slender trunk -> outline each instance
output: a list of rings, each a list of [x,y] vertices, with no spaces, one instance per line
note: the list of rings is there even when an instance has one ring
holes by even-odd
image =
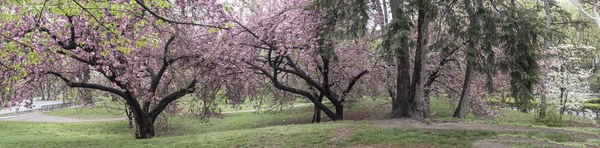
[[[90,89],[82,89],[81,94],[80,94],[84,101],[84,105],[93,104],[92,94]],[[82,82],[88,82],[90,79],[90,69],[91,68],[87,67],[83,70]]]
[[[560,105],[563,106],[564,106],[565,103],[563,102],[566,102],[566,99],[564,99],[564,91],[567,89],[563,88],[559,88],[560,90]],[[562,116],[563,112],[561,107],[560,115]]]
[[[468,101],[470,92],[470,85],[473,75],[473,66],[471,62],[469,60],[467,63],[467,68],[465,77],[463,85],[463,90],[462,90],[460,99],[459,104],[454,113],[453,117],[460,118],[464,118],[465,116],[465,111],[468,105]]]
[[[548,72],[546,71],[544,72],[543,73],[542,84],[541,99],[539,115],[539,119],[541,119],[545,118],[547,105],[546,91],[547,75]],[[546,17],[546,28],[549,29],[550,29],[551,21],[551,16],[550,11],[549,0],[544,0],[544,5]],[[545,44],[546,48],[550,47],[549,46],[549,43],[546,39]],[[546,65],[543,66],[547,67]]]
[[[564,99],[561,110],[561,115],[562,115],[567,111],[566,104],[568,100],[568,93],[565,93],[564,98]]]
[[[43,86],[40,87],[41,96],[41,100],[46,100],[45,93],[45,87]]]
[[[339,120],[343,120],[344,116],[343,111],[343,104],[340,103],[340,104],[335,105],[336,112],[336,116],[337,115]]]
[[[312,118],[312,123],[320,123],[321,121],[321,109],[319,107],[315,105],[313,119]],[[323,95],[322,95],[318,98],[318,102],[322,102],[323,98]]]
[[[125,109],[126,115],[128,119],[128,122],[129,128],[133,128],[133,114],[131,108],[126,105],[125,104]]]
[[[467,60],[467,67],[463,84],[463,88],[461,94],[459,104],[455,111],[453,116],[457,118],[464,118],[465,114],[465,111],[468,106],[470,91],[470,87],[474,72],[474,67],[476,55],[476,49],[479,28],[478,21],[475,11],[472,4],[470,0],[465,0],[465,6],[467,10],[469,17],[468,40],[468,44],[467,51],[465,57],[466,62]]]
[[[429,30],[429,22],[428,15],[431,15],[425,9],[421,9],[427,6],[430,1],[424,0],[420,0],[422,1],[418,1],[419,8],[417,21],[418,25],[417,27],[418,32],[417,39],[417,44],[415,54],[414,69],[412,77],[411,90],[412,103],[414,104],[415,108],[415,114],[413,118],[423,119],[425,112],[423,111],[424,101],[423,97],[424,93],[424,83],[423,81],[424,65],[426,62],[427,47],[429,35],[428,28]]]
[[[47,97],[45,97],[49,100],[51,100],[51,91],[53,88],[52,89],[52,84],[50,84],[46,87],[46,91]],[[52,100],[56,100],[54,99],[56,98],[52,99]]]

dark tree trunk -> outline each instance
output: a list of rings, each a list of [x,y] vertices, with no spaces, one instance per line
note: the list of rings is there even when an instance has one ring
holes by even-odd
[[[396,77],[396,90],[394,103],[392,106],[392,110],[390,115],[392,118],[407,117],[413,117],[415,114],[415,109],[413,104],[409,104],[409,100],[411,99],[410,94],[411,79],[410,70],[410,51],[407,38],[396,42],[402,42],[405,46],[396,47],[392,47],[395,52],[395,56],[397,72]],[[401,21],[405,20],[406,15],[404,10],[407,6],[404,4],[404,0],[390,0],[390,5],[392,12],[392,24],[393,26],[389,36],[393,36],[403,30],[408,30],[411,28],[401,28]]]
[[[321,121],[321,109],[316,105],[315,105],[313,118],[312,123],[320,123]],[[318,102],[322,102],[323,98],[322,94],[318,99]]]
[[[133,128],[133,113],[131,108],[127,105],[125,105],[125,110],[127,118],[128,118],[128,122],[129,128]]]
[[[343,104],[340,103],[340,104],[335,105],[336,113],[337,116],[339,120],[343,120],[344,119],[343,108]]]
[[[421,0],[417,1],[419,6],[418,17],[417,22],[418,26],[417,43],[415,54],[414,67],[414,71],[412,77],[411,89],[411,93],[410,97],[412,97],[411,103],[416,107],[415,114],[414,118],[422,119],[426,113],[423,109],[424,101],[423,97],[424,93],[424,84],[423,80],[424,68],[423,68],[426,62],[426,55],[428,51],[427,47],[429,35],[429,20],[428,15],[430,10],[424,10],[430,2],[426,0]]]
[[[154,123],[154,121],[147,115],[139,114],[134,116],[136,124],[135,129],[135,137],[138,139],[147,139],[151,138],[155,136]],[[137,116],[140,115],[142,116]]]
[[[41,86],[40,88],[41,96],[41,100],[46,100],[46,98],[45,95],[46,97],[45,93],[46,91],[44,86]]]
[[[425,113],[423,110],[423,82],[422,77],[424,71],[423,66],[426,59],[425,55],[427,52],[428,32],[429,20],[430,15],[427,9],[430,1],[421,1],[416,1],[418,11],[417,28],[418,32],[417,37],[417,43],[415,53],[415,60],[414,71],[411,80],[410,67],[410,49],[406,46],[396,47],[397,55],[396,59],[398,75],[397,78],[397,94],[395,102],[392,108],[391,118],[396,118],[400,117],[405,118],[413,118],[418,120],[422,120]],[[403,7],[407,7],[403,1],[391,1],[392,13],[395,23],[397,23],[404,20],[407,15]],[[392,33],[397,33],[403,30],[408,30],[411,28],[402,28],[400,24],[395,24],[391,32]],[[408,41],[406,39],[402,41],[397,41],[407,45]]]
[[[468,105],[469,96],[470,92],[470,84],[472,79],[473,73],[473,66],[471,62],[467,62],[467,68],[465,77],[463,85],[463,90],[462,90],[460,99],[459,104],[454,113],[453,117],[460,118],[464,118],[465,116],[465,111]]]
[[[566,90],[566,88],[559,88],[560,92],[560,101],[561,109],[560,114],[562,118],[563,112],[564,114],[564,109],[566,102],[566,97],[564,93]]]
[[[459,104],[455,111],[453,116],[457,118],[464,118],[466,109],[467,109],[469,100],[470,90],[470,85],[473,77],[474,71],[474,67],[476,55],[476,46],[478,42],[477,38],[479,38],[479,22],[474,8],[470,0],[465,0],[464,3],[469,17],[468,40],[468,44],[467,51],[465,57],[467,63],[467,67],[460,99]]]
[[[52,100],[50,99],[54,100],[55,100],[55,98],[53,99],[51,97],[51,91],[53,88],[52,89],[52,84],[49,84],[46,88],[46,92],[47,98],[46,96],[47,100]]]

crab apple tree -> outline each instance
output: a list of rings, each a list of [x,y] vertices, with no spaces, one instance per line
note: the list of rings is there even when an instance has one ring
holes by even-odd
[[[117,95],[124,100],[133,113],[135,125],[135,137],[141,139],[155,137],[154,123],[159,115],[173,102],[186,95],[194,93],[201,95],[205,93],[215,93],[219,89],[203,89],[207,88],[218,88],[243,82],[242,71],[235,68],[235,62],[228,61],[216,52],[223,43],[219,30],[226,29],[228,17],[222,6],[214,1],[148,1],[138,0],[134,1],[124,0],[112,1],[27,0],[3,2],[0,6],[0,42],[2,71],[0,78],[3,84],[11,83],[9,90],[15,92],[13,97],[3,101],[17,102],[27,99],[38,83],[57,78],[63,81],[66,87],[79,88],[108,92]],[[87,69],[100,78],[95,78],[97,82],[83,81],[82,73]],[[231,92],[249,92],[243,90],[251,87],[230,86]]]
[[[315,106],[315,115],[312,122],[319,122],[321,111],[333,120],[343,120],[343,102],[352,95],[354,85],[369,84],[365,80],[370,70],[374,68],[378,60],[371,50],[371,44],[363,39],[341,39],[333,37],[330,33],[340,26],[330,12],[340,12],[332,8],[307,7],[317,1],[299,0],[290,1],[271,1],[269,5],[258,8],[249,15],[241,16],[240,21],[233,21],[236,25],[230,33],[233,42],[230,48],[236,52],[243,53],[240,60],[244,62],[260,76],[267,78],[267,82],[272,84],[277,89],[304,97],[311,101]],[[330,109],[321,102],[325,97],[334,105],[335,111]],[[340,1],[342,5],[348,1]],[[356,94],[352,97],[360,97]]]

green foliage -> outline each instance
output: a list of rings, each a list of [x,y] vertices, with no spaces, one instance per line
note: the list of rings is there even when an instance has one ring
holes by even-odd
[[[335,18],[329,18],[331,19],[335,19],[335,30],[331,32],[328,32],[327,37],[332,38],[347,38],[360,37],[367,30],[367,26],[369,18],[367,1],[363,0],[314,0],[306,9],[324,10],[332,13],[331,15],[335,16]]]
[[[583,103],[583,109],[589,109],[595,111],[600,111],[600,98],[595,98],[597,99],[591,99],[584,102],[586,103]]]
[[[600,98],[596,98],[594,99],[590,99],[584,102],[587,103],[600,104]]]
[[[379,53],[381,54],[383,58],[391,62],[393,58],[402,54],[403,47],[405,48],[409,46],[409,41],[411,40],[409,36],[410,35],[410,31],[413,26],[412,22],[409,20],[394,20],[393,22],[388,25],[389,31],[390,30],[384,38]]]
[[[534,98],[533,90],[539,79],[539,66],[537,62],[539,58],[537,50],[543,45],[538,42],[543,37],[545,29],[543,22],[538,16],[536,11],[526,9],[518,8],[513,10],[505,12],[504,17],[505,22],[500,25],[503,31],[500,36],[505,48],[505,54],[509,59],[506,64],[509,65],[507,69],[511,78],[510,85],[512,94],[516,101],[515,104],[521,111],[526,112],[535,107],[531,102]]]
[[[499,98],[495,97],[488,97],[490,98],[486,98],[486,102],[490,104],[500,104],[502,103],[514,105],[516,104],[515,99],[511,97],[507,97],[505,101],[504,99],[505,102],[501,102],[503,101]],[[530,103],[535,106],[537,106],[540,102],[537,100],[531,100]]]
[[[565,126],[566,123],[565,122],[561,117],[561,115],[557,112],[558,108],[558,106],[554,105],[548,105],[547,108],[545,116],[543,119],[539,119],[538,117],[538,121],[542,124],[551,127],[561,127]]]
[[[583,106],[584,109],[588,109],[596,111],[600,111],[600,104],[588,103],[584,103]]]

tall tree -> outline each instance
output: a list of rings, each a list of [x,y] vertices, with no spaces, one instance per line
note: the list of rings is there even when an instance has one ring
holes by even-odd
[[[546,95],[547,91],[546,86],[547,81],[548,73],[547,71],[543,71],[542,82],[541,81],[542,89],[540,92],[541,94],[540,103],[540,109],[539,113],[538,118],[541,119],[545,118],[545,116],[547,108],[547,100]],[[546,18],[546,28],[549,29],[551,28],[551,24],[552,20],[551,21],[550,5],[550,1],[548,0],[544,0],[544,7]],[[549,49],[549,42],[546,38],[545,43],[546,50],[548,47]]]
[[[366,14],[351,9],[364,10],[365,2],[361,0],[345,1],[320,1],[296,0],[294,1],[276,1],[267,6],[263,6],[261,10],[250,16],[254,18],[246,22],[235,21],[239,30],[231,35],[235,42],[233,49],[246,55],[242,59],[249,67],[268,79],[268,83],[272,84],[277,89],[302,96],[310,100],[315,106],[315,112],[314,121],[319,123],[321,110],[332,120],[343,120],[343,103],[361,78],[367,74],[372,58],[368,58],[370,51],[366,50],[369,45],[357,40],[346,40],[338,35],[345,35],[358,36],[357,31],[365,27],[361,25],[355,25],[356,21],[347,21],[351,16],[359,22],[366,21]],[[334,105],[335,113],[321,102],[325,97]]]
[[[9,43],[2,44],[2,53],[23,61],[18,64],[8,65],[11,69],[23,75],[22,79],[17,79],[17,86],[10,88],[22,92],[15,96],[16,100],[31,99],[27,94],[36,83],[46,81],[52,77],[59,78],[69,87],[96,90],[112,93],[125,100],[133,115],[135,123],[135,137],[143,139],[154,137],[154,124],[159,115],[173,102],[189,93],[206,93],[206,91],[196,91],[203,82],[211,81],[210,85],[226,85],[225,79],[243,81],[242,76],[231,76],[240,72],[229,72],[231,64],[214,52],[221,42],[214,42],[219,39],[218,33],[208,28],[224,28],[227,18],[222,5],[211,2],[196,3],[179,1],[172,3],[165,1],[145,2],[141,0],[131,1],[75,1],[61,0],[57,1],[37,0],[3,2],[0,6],[0,14],[2,27],[0,39]],[[107,85],[77,79],[87,67],[99,74]],[[187,7],[193,10],[183,14],[174,10],[183,7]],[[200,22],[192,22],[188,20],[203,20]],[[233,92],[246,92],[241,90]]]
[[[475,67],[475,60],[477,52],[476,45],[478,45],[479,31],[479,22],[478,17],[475,11],[475,9],[471,0],[465,0],[464,2],[465,8],[467,12],[469,20],[469,26],[467,30],[467,50],[465,59],[467,62],[466,66],[467,66],[461,94],[458,106],[455,111],[453,116],[457,118],[464,118],[465,114],[465,110],[466,110],[469,99],[471,82],[473,78]],[[481,3],[480,1],[477,3]]]

